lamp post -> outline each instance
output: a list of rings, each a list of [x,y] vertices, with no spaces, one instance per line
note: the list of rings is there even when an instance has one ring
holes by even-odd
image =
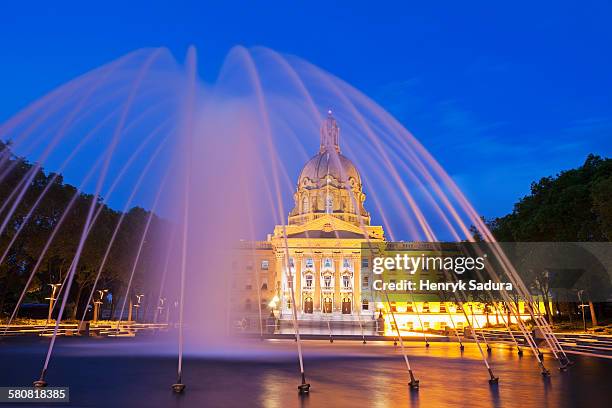
[[[268,303],[268,307],[270,308],[270,315],[267,320],[268,332],[273,335],[276,330],[277,323],[277,317],[275,313],[276,309],[277,311],[279,301],[280,301],[279,297],[275,295],[272,300]]]
[[[56,295],[57,291],[62,285],[61,283],[54,283],[48,285],[51,286],[52,290],[51,296],[48,298],[44,298],[49,301],[49,307],[47,321],[48,325],[52,317],[52,313],[54,305],[56,299]]]
[[[581,310],[583,322],[583,327],[585,334],[587,331],[586,321],[585,314],[585,310],[584,312],[585,304],[583,303],[582,296],[584,290],[579,290],[577,293],[580,303],[579,307]]]
[[[104,296],[106,295],[104,294],[108,292],[108,289],[105,289],[101,290],[97,290],[98,296],[99,294],[99,299],[95,300],[94,302],[93,321],[96,322],[98,321],[101,310],[101,307],[104,301]]]
[[[165,297],[161,297],[160,296],[159,301],[155,315],[154,319],[154,323],[156,323],[158,322],[158,318],[163,314],[163,310],[165,309],[164,303],[165,304],[166,299]]]
[[[141,305],[142,299],[144,296],[144,294],[136,294],[137,302],[134,306],[136,309],[136,321],[139,321],[139,312]]]

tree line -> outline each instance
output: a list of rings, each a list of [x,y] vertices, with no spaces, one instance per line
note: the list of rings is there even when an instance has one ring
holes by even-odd
[[[498,241],[511,242],[599,242],[612,240],[612,159],[589,154],[583,165],[575,169],[564,171],[555,176],[544,177],[537,182],[532,182],[530,193],[518,201],[510,214],[488,221],[489,226]]]
[[[8,143],[0,142],[0,225],[6,224],[0,236],[0,257],[5,257],[0,266],[0,318],[6,319],[12,312],[32,272],[36,268],[34,276],[26,291],[24,303],[47,303],[51,292],[50,284],[61,283],[65,279],[75,255],[80,238],[83,233],[88,212],[94,197],[65,182],[62,175],[45,171],[22,157],[15,156]],[[64,317],[68,319],[80,319],[109,243],[122,213],[106,205],[100,197],[95,197],[96,205],[94,212],[97,216],[90,230],[77,266]],[[117,306],[118,300],[125,296],[125,291],[135,258],[150,212],[140,207],[133,207],[126,213],[109,254],[96,289],[108,289],[111,316]],[[155,254],[160,252],[158,236],[168,227],[168,221],[152,213],[151,225],[135,272],[131,293],[149,293],[147,306],[154,308],[157,303],[159,267]],[[22,190],[24,195],[18,200]],[[25,185],[32,175],[31,182]]]
[[[518,200],[510,214],[486,221],[490,229],[498,242],[610,242],[612,238],[612,159],[602,157],[590,154],[582,165],[577,168],[563,171],[555,176],[545,177],[531,184],[530,193]],[[610,258],[586,261],[580,268],[584,268],[582,280],[577,282],[574,288],[563,293],[560,289],[555,289],[552,281],[555,271],[545,269],[547,257],[565,257],[569,260],[573,255],[567,252],[567,247],[559,247],[559,253],[547,254],[534,247],[533,253],[527,255],[532,270],[524,271],[523,278],[535,293],[539,293],[545,301],[547,318],[552,321],[554,315],[571,319],[579,312],[577,298],[588,303],[588,310],[594,323],[597,321],[596,314],[605,315],[610,313],[604,300],[610,297],[610,270],[602,270],[600,261],[609,268]],[[576,272],[577,276],[582,272],[569,270],[556,271],[558,275]],[[540,263],[540,267],[533,267],[533,259]],[[553,301],[554,312],[549,306],[549,300]]]

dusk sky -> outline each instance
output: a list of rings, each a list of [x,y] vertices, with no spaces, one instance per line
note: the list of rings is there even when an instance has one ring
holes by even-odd
[[[588,153],[612,156],[612,24],[612,4],[605,1],[569,2],[512,2],[505,6],[488,2],[413,2],[359,1],[141,2],[76,3],[55,8],[49,3],[4,2],[0,7],[0,121],[5,120],[27,104],[65,82],[137,48],[166,45],[181,62],[190,43],[198,49],[201,76],[213,80],[228,50],[235,45],[261,45],[304,58],[352,84],[394,114],[435,156],[467,194],[479,212],[488,217],[505,215],[520,196],[527,194],[532,181],[581,164]]]

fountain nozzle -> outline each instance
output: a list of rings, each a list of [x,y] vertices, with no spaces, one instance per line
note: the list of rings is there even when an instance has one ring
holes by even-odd
[[[409,386],[411,390],[418,390],[419,388],[419,380],[415,379],[414,374],[413,376],[412,370],[409,370],[409,374],[410,378]]]
[[[308,394],[310,389],[310,384],[306,382],[305,375],[303,371],[301,374],[302,379],[302,383],[297,387],[298,389],[298,393],[301,395]]]
[[[39,379],[33,382],[33,386],[37,388],[43,388],[47,386],[47,382],[44,379],[46,373],[46,369],[43,369],[41,373],[41,375]]]
[[[490,375],[489,384],[493,385],[498,384],[499,380],[499,377],[495,377],[491,369],[489,368],[488,367],[488,371]]]
[[[171,388],[172,388],[174,393],[180,394],[183,393],[184,390],[186,386],[182,383],[182,379],[180,375],[179,376],[176,383],[174,384],[172,384]]]

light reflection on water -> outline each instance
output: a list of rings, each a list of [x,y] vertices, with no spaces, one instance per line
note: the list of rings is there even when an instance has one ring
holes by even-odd
[[[492,367],[501,380],[497,387],[489,387],[487,373],[476,346],[467,343],[463,354],[455,343],[432,343],[428,350],[422,343],[406,343],[413,369],[421,384],[419,392],[410,392],[407,386],[408,378],[400,350],[389,343],[362,343],[336,340],[332,345],[325,341],[305,342],[304,350],[307,379],[312,385],[311,395],[302,399],[297,396],[298,375],[294,341],[257,342],[258,354],[254,361],[243,356],[235,359],[203,358],[188,358],[184,365],[184,380],[187,385],[186,393],[181,396],[172,395],[169,386],[175,379],[176,360],[171,357],[128,355],[109,352],[102,356],[97,353],[101,348],[111,349],[124,343],[87,342],[72,340],[60,342],[48,375],[50,385],[71,386],[71,400],[78,406],[128,406],[167,407],[215,406],[310,407],[344,407],[357,406],[380,407],[411,406],[442,407],[569,406],[604,406],[610,395],[607,385],[612,374],[612,363],[608,360],[577,358],[577,364],[565,373],[559,372],[548,354],[545,361],[552,373],[552,378],[545,380],[541,377],[534,358],[526,354],[521,358],[510,348],[494,348],[491,357]],[[8,342],[0,345],[0,358],[12,371],[0,370],[0,386],[29,385],[40,369],[45,342],[37,341],[27,344]],[[71,352],[78,348],[78,357],[71,356]]]

